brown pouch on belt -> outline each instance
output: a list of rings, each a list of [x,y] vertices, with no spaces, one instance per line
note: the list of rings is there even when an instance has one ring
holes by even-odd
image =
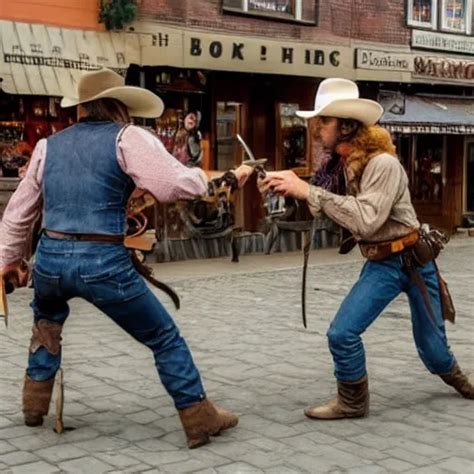
[[[455,322],[455,307],[446,282],[443,278],[435,261],[434,262],[437,274],[439,287],[441,308],[443,320],[447,320],[454,324]]]
[[[444,233],[436,229],[431,229],[427,231],[423,229],[420,229],[420,237],[416,243],[412,248],[412,254],[417,264],[422,267],[426,265],[427,263],[436,259],[449,239]]]

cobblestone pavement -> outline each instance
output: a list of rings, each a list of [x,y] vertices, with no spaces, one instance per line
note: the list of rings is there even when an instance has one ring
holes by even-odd
[[[425,370],[417,356],[412,338],[406,297],[398,298],[365,334],[371,390],[371,416],[365,419],[321,422],[305,419],[302,409],[308,404],[326,400],[333,395],[335,386],[325,334],[328,324],[345,294],[356,279],[361,265],[358,259],[325,258],[321,264],[315,251],[311,257],[308,286],[309,330],[302,328],[300,310],[300,254],[290,268],[281,269],[277,263],[281,255],[269,256],[265,265],[250,265],[252,271],[244,272],[254,257],[249,256],[231,270],[204,277],[192,276],[192,268],[199,269],[202,262],[189,262],[184,279],[174,271],[174,285],[182,296],[182,309],[175,315],[200,367],[209,396],[241,415],[239,427],[214,439],[210,445],[194,451],[187,450],[177,415],[171,402],[158,381],[150,354],[87,303],[72,301],[72,313],[66,325],[63,349],[66,391],[65,423],[76,429],[59,436],[52,431],[54,416],[50,416],[42,428],[28,428],[22,425],[20,394],[31,327],[29,303],[31,290],[18,291],[9,299],[12,313],[9,331],[0,330],[0,471],[12,473],[88,472],[251,473],[348,472],[470,473],[474,471],[474,412],[472,402],[463,399]],[[450,284],[458,312],[456,325],[448,328],[451,346],[462,368],[474,369],[473,337],[474,329],[474,239],[464,238],[452,243],[439,262]]]

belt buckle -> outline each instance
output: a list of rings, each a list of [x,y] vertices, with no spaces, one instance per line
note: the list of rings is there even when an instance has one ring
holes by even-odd
[[[392,242],[391,243],[391,252],[393,253],[397,253],[403,250],[404,249],[404,245],[402,240],[400,239]]]

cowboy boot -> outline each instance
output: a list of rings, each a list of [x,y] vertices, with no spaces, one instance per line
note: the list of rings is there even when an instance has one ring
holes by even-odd
[[[356,418],[368,416],[369,411],[369,402],[368,377],[366,376],[355,382],[337,382],[338,390],[337,398],[322,406],[314,406],[306,408],[304,412],[307,417],[317,419],[326,419],[328,420],[346,418]]]
[[[23,391],[23,410],[25,425],[32,427],[43,425],[43,417],[48,414],[54,383],[54,378],[44,381],[35,381],[27,375],[25,377]]]
[[[448,374],[439,374],[440,378],[448,385],[452,386],[456,390],[465,398],[470,399],[474,399],[474,387],[467,376],[463,373],[461,369],[456,362],[453,368]]]
[[[210,435],[217,435],[222,431],[234,427],[238,424],[238,417],[234,414],[217,406],[207,399],[202,400],[204,401],[187,408],[178,410],[181,422],[186,435],[188,448],[193,449],[208,443]]]

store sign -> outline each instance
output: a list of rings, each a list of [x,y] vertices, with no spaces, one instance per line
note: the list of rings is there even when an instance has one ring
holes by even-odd
[[[429,57],[417,56],[414,60],[414,65],[415,67],[414,74],[420,76],[426,76],[443,79],[470,81],[474,80],[474,60],[437,57]]]
[[[333,75],[339,75],[345,77],[353,77],[352,55],[350,47],[308,44],[291,41],[279,41],[263,38],[223,35],[205,33],[193,30],[174,30],[151,24],[143,24],[136,28],[142,31],[153,31],[154,35],[162,39],[161,44],[142,48],[144,64],[149,65],[155,65],[164,64],[163,58],[167,58],[166,65],[188,68],[203,68],[213,70],[265,73],[320,77],[327,77]],[[176,39],[177,34],[181,34],[182,42]]]
[[[416,30],[412,30],[412,48],[421,48],[426,49],[448,51],[463,54],[474,54],[474,37],[470,36],[448,34]]]
[[[262,38],[250,38],[222,36],[186,31],[184,35],[184,60],[187,67],[201,67],[213,69],[248,72],[283,74],[307,76],[324,77],[331,75],[346,75],[351,74],[351,50],[347,47],[339,47],[299,43],[288,41],[275,41]]]
[[[387,71],[396,71],[409,72],[414,70],[413,55],[404,53],[390,52],[357,48],[356,53],[356,67],[360,69],[365,69]]]

